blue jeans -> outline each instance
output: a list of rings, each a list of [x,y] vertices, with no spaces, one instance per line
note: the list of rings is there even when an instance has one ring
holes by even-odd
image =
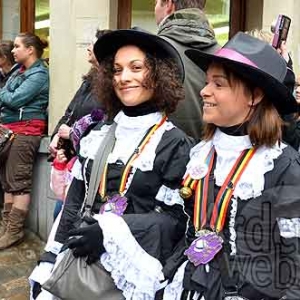
[[[53,214],[53,219],[55,220],[60,212],[62,208],[63,204],[63,201],[59,200],[57,200],[56,203]]]

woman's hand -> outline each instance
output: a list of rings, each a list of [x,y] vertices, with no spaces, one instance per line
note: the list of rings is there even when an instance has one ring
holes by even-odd
[[[68,234],[71,238],[67,243],[67,247],[73,250],[73,255],[76,257],[87,257],[86,264],[90,264],[94,263],[100,259],[100,255],[106,251],[103,245],[103,235],[102,230],[96,220],[90,217],[85,217],[84,220],[88,225],[87,226],[72,230],[70,230]],[[82,236],[76,239],[75,236]]]
[[[58,134],[55,134],[48,148],[52,157],[56,157],[58,142],[59,138]]]
[[[279,48],[277,50],[278,53],[284,58],[287,63],[288,63],[289,59],[289,54],[288,49],[286,43],[286,41],[282,41]]]
[[[58,136],[64,139],[69,139],[70,135],[70,133],[71,127],[67,126],[66,124],[62,124],[59,128],[58,132]]]

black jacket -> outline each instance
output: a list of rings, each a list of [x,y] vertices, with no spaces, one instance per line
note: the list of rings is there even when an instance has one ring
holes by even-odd
[[[71,126],[78,120],[84,116],[90,114],[92,110],[97,108],[102,109],[103,105],[99,101],[96,96],[92,93],[90,80],[84,79],[80,87],[77,91],[67,108],[64,114],[60,119],[57,124],[53,132],[52,137],[57,133],[59,128],[63,124],[67,124],[65,125]]]

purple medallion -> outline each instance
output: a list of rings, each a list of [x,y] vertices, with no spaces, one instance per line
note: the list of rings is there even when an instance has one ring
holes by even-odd
[[[198,238],[194,240],[188,249],[184,253],[188,258],[195,266],[199,266],[201,264],[206,264],[214,258],[217,253],[221,250],[223,241],[221,237],[214,232],[207,230],[202,230],[197,233]]]
[[[116,194],[108,198],[107,202],[102,205],[100,209],[100,214],[102,214],[106,212],[110,212],[115,214],[119,216],[123,215],[123,214],[127,207],[127,198],[118,194]]]

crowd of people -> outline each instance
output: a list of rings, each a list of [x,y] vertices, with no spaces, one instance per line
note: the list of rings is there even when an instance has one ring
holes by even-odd
[[[272,34],[261,30],[236,33],[222,48],[217,42],[204,12],[205,0],[189,5],[185,1],[157,0],[154,8],[159,33],[155,35],[139,28],[118,30],[98,30],[87,50],[90,69],[54,130],[49,147],[51,167],[51,187],[58,199],[54,214],[54,222],[44,252],[29,278],[31,289],[30,298],[39,300],[78,299],[93,295],[94,299],[235,300],[251,300],[300,299],[300,158],[299,154],[300,136],[300,77],[294,75],[291,58],[284,41],[277,50],[271,46]],[[0,152],[1,182],[4,193],[1,227],[0,250],[6,249],[24,238],[23,224],[29,209],[33,165],[39,143],[46,129],[49,81],[47,68],[41,59],[46,43],[33,34],[20,33],[13,43],[6,41],[0,43],[1,86],[0,91],[0,124],[14,133],[4,160]],[[97,278],[103,294],[88,284],[56,291],[47,284],[69,253],[77,259],[84,258],[87,265],[99,264],[107,276]],[[95,196],[92,204],[86,202],[91,194]]]

